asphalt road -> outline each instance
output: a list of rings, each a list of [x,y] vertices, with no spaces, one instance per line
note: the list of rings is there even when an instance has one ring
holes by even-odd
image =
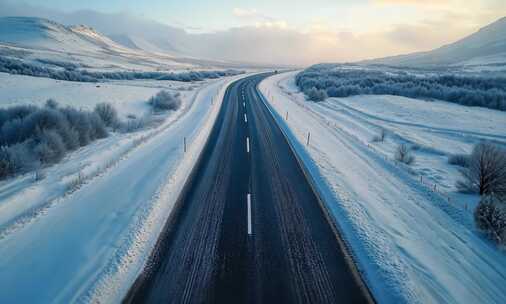
[[[332,223],[328,221],[317,196],[308,182],[285,138],[261,98],[256,85],[267,75],[257,75],[237,81],[228,88],[218,118],[202,154],[158,242],[147,267],[131,289],[124,302],[129,303],[366,303],[372,301],[371,297],[348,258]]]

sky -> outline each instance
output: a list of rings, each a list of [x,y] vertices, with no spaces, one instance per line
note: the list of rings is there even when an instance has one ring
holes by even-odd
[[[0,15],[9,15],[9,10],[18,15],[29,15],[35,11],[40,16],[45,11],[49,18],[57,12],[60,16],[82,10],[88,10],[105,14],[121,15],[140,20],[151,21],[174,28],[184,29],[189,36],[205,41],[215,48],[228,50],[221,52],[214,50],[211,57],[227,57],[236,60],[251,59],[247,61],[307,64],[325,61],[351,61],[428,50],[453,42],[506,15],[506,1],[502,0],[312,0],[233,0],[177,0],[93,0],[79,1],[57,0],[0,0],[0,10],[2,3],[11,6],[0,11]],[[194,54],[204,55],[205,46],[197,46],[187,41]],[[100,28],[100,30],[111,33],[111,28]],[[246,52],[244,46],[250,47]]]

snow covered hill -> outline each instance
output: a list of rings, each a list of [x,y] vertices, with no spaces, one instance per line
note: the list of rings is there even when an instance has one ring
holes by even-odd
[[[79,67],[84,67],[88,69],[108,70],[128,70],[161,71],[189,69],[220,68],[237,67],[237,64],[217,61],[213,61],[186,56],[168,43],[156,44],[137,36],[115,36],[111,38],[86,25],[68,26],[46,19],[33,17],[1,17],[0,22],[0,56],[6,56],[27,61],[34,61],[40,64],[71,63]]]
[[[364,61],[364,63],[373,64],[400,65],[414,66],[427,65],[475,65],[500,64],[506,63],[506,16],[483,28],[478,31],[454,43],[446,45],[434,50],[426,52],[419,52],[411,54]]]
[[[34,49],[57,51],[101,53],[99,52],[136,53],[116,43],[90,28],[85,26],[67,27],[49,20],[37,18],[10,17],[0,18],[0,40],[4,43]]]

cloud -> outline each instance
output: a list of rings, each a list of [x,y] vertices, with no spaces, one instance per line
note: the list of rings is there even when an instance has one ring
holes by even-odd
[[[238,8],[234,8],[233,11],[233,15],[240,18],[246,17],[248,18],[257,17],[258,15],[258,11],[255,9],[248,9]]]
[[[260,13],[258,10],[254,9],[234,8],[233,11],[233,15],[236,17],[240,18],[244,18],[252,20],[256,20],[267,21],[271,22],[275,21],[275,18],[273,18],[264,14]]]
[[[80,11],[68,13],[12,3],[0,0],[0,15],[36,16],[48,18],[66,24],[84,24],[89,25],[106,34],[138,36],[160,48],[175,54],[212,59],[249,62],[305,65],[321,62],[346,62],[432,49],[457,40],[498,18],[501,12],[496,6],[487,10],[451,10],[437,10],[437,14],[429,14],[432,9],[421,9],[428,18],[409,22],[397,22],[388,26],[376,26],[367,24],[366,31],[358,32],[347,29],[337,28],[335,24],[319,20],[302,28],[297,28],[284,21],[266,15],[255,9],[234,9],[232,13],[239,18],[245,19],[247,23],[230,29],[207,33],[200,30],[190,31],[126,14],[107,14],[94,11]],[[365,15],[354,15],[355,19]]]
[[[426,6],[431,5],[429,6],[440,5],[445,5],[452,1],[450,0],[374,0],[372,1],[376,4],[383,5],[415,5]]]
[[[233,8],[233,15],[238,18],[245,22],[241,22],[245,25],[243,26],[249,26],[253,25],[259,28],[261,27],[274,28],[284,28],[284,29],[288,28],[288,24],[286,21],[277,19],[262,13],[255,9]]]

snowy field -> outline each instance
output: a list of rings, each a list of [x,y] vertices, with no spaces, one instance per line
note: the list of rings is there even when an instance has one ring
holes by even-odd
[[[99,103],[106,102],[113,104],[118,112],[120,119],[132,114],[139,117],[149,114],[151,108],[146,101],[162,89],[180,92],[185,100],[195,93],[191,91],[208,83],[206,82],[185,83],[172,81],[149,80],[143,81],[109,81],[102,83],[90,83],[63,81],[45,78],[0,73],[0,107],[9,107],[22,104],[29,104],[43,106],[47,99],[51,98],[57,101],[60,105],[91,110]]]
[[[448,157],[454,154],[469,154],[474,145],[484,140],[492,141],[502,145],[506,145],[506,128],[503,124],[506,120],[506,113],[482,108],[472,108],[444,102],[434,102],[395,96],[357,96],[346,98],[333,98],[314,107],[314,111],[330,122],[338,123],[340,127],[366,145],[368,144],[386,157],[392,158],[398,145],[403,143],[414,147],[415,162],[411,167],[428,182],[435,184],[444,191],[455,192],[455,184],[460,175],[457,167],[448,164]],[[382,129],[386,131],[385,141],[380,143],[374,142],[373,138],[380,135]]]
[[[442,102],[430,102],[394,96],[358,96],[346,98],[333,98],[321,103],[306,102],[294,83],[295,72],[273,76],[261,83],[260,88],[269,101],[273,112],[307,168],[341,229],[370,288],[380,303],[506,303],[506,254],[484,238],[473,226],[472,208],[478,197],[456,193],[454,184],[459,177],[458,168],[447,164],[448,155],[455,153],[469,153],[473,144],[483,139],[506,145],[506,113],[482,108],[473,108]],[[394,162],[394,150],[402,142],[416,148],[415,162],[411,167]],[[385,142],[372,142],[373,137],[379,134],[381,129],[386,129]],[[311,144],[306,146],[309,131]]]
[[[60,163],[44,170],[45,179],[35,181],[32,173],[0,183],[0,286],[0,298],[3,303],[69,302],[119,302],[142,269],[147,258],[195,161],[205,142],[216,117],[227,85],[242,76],[202,82],[189,89],[190,84],[177,85],[169,82],[137,82],[100,84],[100,89],[93,84],[59,82],[48,79],[1,75],[2,106],[24,103],[41,103],[51,96],[61,103],[91,108],[98,102],[107,101],[115,104],[122,115],[147,111],[146,99],[163,88],[182,91],[183,106],[170,114],[160,126],[128,134],[114,134],[71,153]],[[183,152],[183,138],[188,142],[188,153]]]

